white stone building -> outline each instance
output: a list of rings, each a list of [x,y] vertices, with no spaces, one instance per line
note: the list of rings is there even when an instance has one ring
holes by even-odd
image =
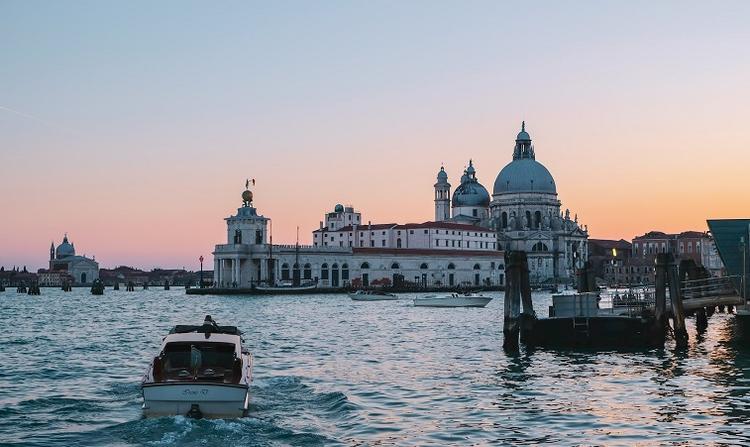
[[[400,225],[396,224],[358,225],[362,215],[352,207],[336,206],[333,212],[326,214],[325,221],[313,234],[313,246],[271,244],[268,235],[268,218],[258,214],[252,203],[252,193],[246,190],[243,194],[243,206],[239,208],[236,215],[227,218],[227,244],[216,245],[214,253],[214,281],[218,287],[250,287],[255,284],[288,282],[297,283],[316,281],[320,287],[330,287],[417,284],[422,286],[501,285],[504,280],[503,252],[497,251],[495,233],[485,228],[448,222],[433,222]]]
[[[73,285],[86,285],[90,284],[99,277],[99,264],[93,259],[83,256],[76,256],[74,244],[69,243],[66,233],[61,244],[56,249],[53,242],[50,248],[49,272],[64,272],[68,275],[73,278]],[[50,275],[49,282],[56,275]],[[39,284],[42,285],[54,285],[52,284]]]

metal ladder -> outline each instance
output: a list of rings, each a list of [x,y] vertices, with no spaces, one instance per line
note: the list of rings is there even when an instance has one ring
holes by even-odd
[[[589,325],[589,317],[573,317],[573,328],[576,333],[583,335],[588,338],[590,334]]]

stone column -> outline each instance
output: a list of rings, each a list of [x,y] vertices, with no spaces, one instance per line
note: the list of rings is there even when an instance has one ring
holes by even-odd
[[[235,276],[238,287],[240,287],[241,281],[241,270],[240,268],[241,262],[239,258],[238,258],[234,260],[235,264]]]

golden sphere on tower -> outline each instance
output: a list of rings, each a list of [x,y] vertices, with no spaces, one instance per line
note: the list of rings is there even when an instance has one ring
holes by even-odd
[[[246,190],[242,193],[242,197],[243,201],[248,203],[252,202],[253,198],[253,194],[250,190]]]

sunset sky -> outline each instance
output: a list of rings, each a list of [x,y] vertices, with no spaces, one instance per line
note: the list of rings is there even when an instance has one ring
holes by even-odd
[[[274,242],[293,243],[299,225],[302,243],[310,243],[310,232],[336,203],[353,204],[367,222],[422,222],[434,218],[433,185],[442,162],[454,187],[471,157],[479,179],[490,191],[500,169],[510,161],[516,133],[525,119],[538,157],[555,178],[563,210],[569,207],[595,238],[630,238],[648,231],[705,230],[707,218],[750,217],[750,2],[604,2],[394,1],[358,2],[187,2],[183,1],[65,2],[0,0],[0,266],[45,267],[51,240],[58,244],[67,231],[79,254],[94,255],[103,268],[123,265],[197,268],[200,254],[212,269],[212,245],[226,241],[224,218],[237,211],[246,178],[256,178],[255,206],[273,220]]]

